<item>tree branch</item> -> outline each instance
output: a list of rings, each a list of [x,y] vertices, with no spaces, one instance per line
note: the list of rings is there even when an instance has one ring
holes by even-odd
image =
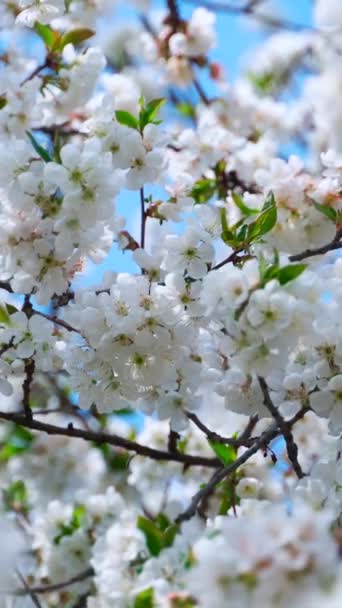
[[[298,460],[298,448],[294,440],[291,428],[280,413],[278,409],[274,404],[271,398],[267,384],[264,378],[258,375],[258,381],[263,394],[264,402],[265,406],[279,426],[283,435],[286,445],[288,457],[298,478],[302,478],[306,475],[303,472]]]
[[[279,426],[278,422],[275,421],[270,428],[263,432],[245,452],[233,462],[226,466],[216,470],[207,484],[200,489],[193,497],[190,504],[186,510],[179,514],[174,523],[181,523],[190,519],[195,515],[200,506],[214,491],[216,486],[227,477],[231,476],[260,449],[265,449],[269,446],[270,442],[284,432]],[[285,422],[287,429],[291,429],[297,421],[303,418],[310,408],[304,407],[295,415],[289,421]]]
[[[298,254],[293,255],[289,256],[289,261],[294,262],[301,261],[307,258],[325,254],[331,251],[337,250],[342,248],[342,229],[339,229],[336,234],[333,240],[329,243],[321,247],[314,249],[308,249]]]
[[[197,415],[191,412],[187,411],[186,415],[207,437],[210,441],[214,441],[220,443],[229,445],[233,447],[240,447],[246,445],[247,438],[239,438],[225,437],[220,435],[215,432],[210,430],[197,416]]]
[[[144,187],[140,188],[140,198],[141,218],[141,229],[140,242],[141,248],[145,248],[145,243],[146,223],[147,215],[146,215],[144,203]]]
[[[56,324],[59,325],[64,328],[68,331],[70,332],[74,332],[80,335],[80,331],[75,328],[65,321],[55,316],[50,315],[34,309],[32,313],[39,315]]]
[[[50,435],[56,435],[81,439],[99,444],[106,444],[132,451],[139,455],[147,457],[159,461],[174,461],[189,466],[200,466],[212,468],[218,468],[221,463],[219,459],[215,458],[210,458],[178,452],[173,453],[149,447],[117,435],[77,428],[75,428],[71,422],[67,427],[61,427],[43,422],[37,420],[33,418],[29,419],[22,413],[6,412],[0,411],[0,419],[15,423],[34,430],[44,432]]]
[[[279,430],[278,426],[275,422],[271,427],[260,436],[249,449],[248,449],[236,460],[228,465],[217,470],[206,485],[202,488],[194,495],[188,508],[184,511],[176,518],[175,523],[181,523],[190,519],[195,515],[200,503],[206,499],[214,490],[218,483],[234,473],[242,465],[250,459],[259,449],[264,448],[279,434]]]
[[[255,9],[256,2],[247,2],[247,4],[240,6],[214,1],[201,0],[201,3],[197,0],[185,0],[185,2],[192,4],[199,5],[208,9],[208,10],[226,13],[239,16],[248,16],[256,20],[269,27],[276,29],[284,29],[292,31],[317,31],[317,29],[311,26],[291,21],[283,18],[265,14],[266,13],[255,12],[254,7]]]
[[[82,581],[93,576],[94,576],[94,570],[91,566],[89,568],[65,581],[57,583],[47,585],[33,586],[25,590],[18,590],[14,595],[25,595],[29,593],[40,594],[48,593],[58,591]]]
[[[32,358],[25,360],[25,365],[24,369],[25,373],[25,378],[23,384],[23,398],[22,402],[24,414],[27,421],[32,421],[32,411],[30,405],[30,396],[31,386],[35,370],[35,360]]]

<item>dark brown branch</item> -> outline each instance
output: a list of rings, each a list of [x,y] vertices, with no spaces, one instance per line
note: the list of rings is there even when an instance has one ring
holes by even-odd
[[[50,585],[33,586],[26,590],[18,590],[14,595],[25,595],[29,593],[39,594],[43,594],[58,591],[64,589],[64,588],[85,580],[90,577],[94,576],[94,571],[92,567],[89,568],[65,581],[59,583],[49,584]]]
[[[49,63],[47,59],[46,59],[44,63],[36,67],[20,84],[20,86],[22,86],[26,83],[31,80],[40,73],[43,69],[47,68]]]
[[[50,315],[42,312],[38,310],[33,310],[34,314],[37,314],[58,325],[59,325],[67,330],[67,331],[72,332],[78,333],[81,336],[80,331],[75,328],[65,321],[55,316]]]
[[[26,421],[32,421],[32,411],[30,405],[30,395],[31,387],[35,370],[35,362],[33,358],[25,360],[25,365],[24,369],[25,373],[25,378],[23,384],[23,398],[22,403]]]
[[[258,381],[263,394],[264,404],[267,409],[277,423],[283,435],[286,445],[288,457],[298,478],[302,478],[306,475],[303,472],[298,460],[298,448],[294,440],[291,428],[280,413],[278,409],[274,404],[271,398],[267,384],[264,378],[258,375]]]
[[[191,412],[187,411],[186,414],[189,420],[191,420],[207,437],[211,441],[229,445],[233,447],[240,447],[246,444],[246,439],[226,437],[220,435],[215,432],[210,430],[197,416],[197,415]]]
[[[238,458],[227,466],[219,469],[215,472],[207,484],[203,487],[194,495],[188,508],[179,515],[174,522],[181,523],[190,519],[195,515],[201,503],[206,500],[206,498],[212,494],[217,484],[237,471],[239,467],[249,460],[258,450],[266,448],[273,439],[278,436],[279,432],[278,425],[275,423],[256,440],[252,446],[248,449]]]
[[[172,27],[172,31],[175,32],[178,30],[179,26],[182,22],[179,9],[177,2],[177,0],[167,0],[168,15],[167,20],[168,24]]]
[[[240,442],[245,441],[250,438],[253,431],[255,427],[259,420],[259,418],[258,414],[253,414],[255,415],[250,416],[248,423],[246,427],[239,437]]]
[[[232,263],[236,263],[239,259],[239,254],[243,251],[242,247],[241,249],[237,249],[232,252],[229,256],[219,263],[214,266],[210,269],[211,271],[220,269],[221,268],[227,264]]]
[[[255,439],[253,444],[236,460],[225,467],[221,467],[215,471],[208,483],[204,486],[194,495],[188,508],[177,517],[175,523],[181,523],[190,519],[194,516],[199,508],[201,511],[201,504],[205,504],[208,496],[211,496],[214,491],[216,486],[227,477],[232,475],[260,449],[266,450],[271,442],[283,432],[276,421],[272,426]],[[294,416],[290,420],[285,423],[288,429],[292,429],[295,423],[304,417],[310,408],[304,407]]]
[[[36,126],[32,127],[32,131],[39,131],[48,135],[53,136],[57,133],[60,135],[67,137],[68,136],[80,136],[84,137],[88,134],[77,129],[64,126],[69,124],[68,122],[60,125],[44,126]]]
[[[340,228],[336,234],[333,240],[329,243],[321,247],[313,249],[308,249],[298,254],[292,255],[288,257],[291,262],[296,262],[301,261],[307,258],[325,254],[331,251],[337,250],[342,248],[342,231]]]
[[[4,289],[9,292],[12,293],[13,293],[13,290],[9,282],[7,281],[0,281],[0,289]]]
[[[20,572],[19,570],[16,570],[17,575],[19,578],[24,587],[24,589],[23,593],[30,596],[33,603],[36,607],[37,608],[42,608],[42,606],[36,595],[32,589],[31,589],[26,580]]]
[[[200,98],[204,105],[209,105],[210,103],[210,101],[203,88],[199,81],[194,77],[193,79],[193,83]]]
[[[145,203],[144,198],[144,187],[140,188],[140,199],[141,219],[141,231],[140,240],[141,248],[145,248],[145,241],[146,225],[147,215],[146,215],[144,203]]]
[[[276,29],[284,29],[292,31],[304,31],[308,30],[313,31],[318,31],[313,27],[308,25],[302,24],[278,17],[255,11],[251,2],[247,2],[247,4],[240,6],[233,5],[226,2],[211,1],[203,0],[200,2],[197,0],[184,0],[188,3],[202,6],[212,11],[221,12],[239,16],[248,16],[260,22],[266,26]]]
[[[103,432],[93,431],[86,429],[75,428],[71,422],[67,427],[62,427],[39,421],[33,418],[29,419],[22,413],[4,412],[0,410],[0,419],[15,423],[34,430],[44,432],[50,435],[55,435],[81,439],[99,444],[106,444],[125,449],[134,452],[139,455],[144,456],[159,461],[174,461],[189,466],[202,466],[212,468],[216,468],[220,466],[220,461],[216,458],[210,458],[194,455],[186,454],[179,452],[173,453],[149,447],[123,437]]]
[[[180,439],[180,435],[176,432],[171,429],[170,428],[168,439],[168,451],[172,453],[176,453],[178,451],[177,446],[178,440]]]

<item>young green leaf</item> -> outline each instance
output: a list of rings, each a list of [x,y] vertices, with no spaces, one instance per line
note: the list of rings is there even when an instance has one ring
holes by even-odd
[[[209,444],[218,458],[222,461],[225,466],[232,462],[236,460],[237,453],[235,448],[231,446],[215,441],[209,440]]]
[[[0,98],[0,110],[1,110],[6,106],[8,102],[6,97],[5,95],[1,95]]]
[[[55,545],[59,545],[62,539],[66,536],[71,536],[79,529],[83,526],[86,520],[86,508],[82,505],[76,505],[73,511],[71,519],[68,523],[62,523],[58,524],[59,532],[53,539]]]
[[[0,462],[6,462],[13,457],[23,453],[28,450],[31,446],[34,439],[33,435],[25,428],[21,426],[17,425],[13,425],[10,430],[7,436],[1,441],[0,448]]]
[[[86,40],[94,36],[95,32],[88,28],[77,28],[79,29],[72,30],[62,35],[59,41],[58,40],[58,45],[56,50],[62,51],[67,44],[72,44],[76,46],[82,43]]]
[[[261,212],[254,222],[253,222],[248,226],[248,230],[247,237],[249,242],[253,242],[259,240],[263,236],[272,230],[275,225],[277,221],[277,212],[276,203],[274,198],[273,193],[270,193],[267,198]]]
[[[52,158],[47,150],[45,149],[39,144],[30,131],[26,131],[26,133],[30,140],[32,145],[35,150],[39,155],[46,163],[51,162],[52,162]]]
[[[318,203],[315,201],[311,199],[312,202],[317,211],[324,215],[329,219],[335,223],[337,218],[337,213],[335,209]]]
[[[204,178],[197,181],[194,185],[191,191],[191,195],[194,199],[196,204],[203,204],[207,202],[211,198],[215,192],[216,186],[216,182],[214,179]]]
[[[142,105],[139,116],[139,122],[141,133],[147,125],[147,124],[151,123],[155,124],[159,124],[159,121],[156,121],[157,114],[163,105],[165,104],[166,100],[165,98],[160,98],[149,101],[146,105]]]
[[[303,273],[307,266],[306,264],[292,264],[279,269],[277,278],[280,284],[283,285],[295,279]]]
[[[155,605],[154,600],[154,591],[152,587],[149,588],[144,590],[139,593],[135,598],[134,604],[133,608],[154,608]]]
[[[115,113],[116,120],[122,125],[126,126],[133,129],[139,130],[139,123],[137,118],[133,115],[127,111],[123,110],[117,110]]]
[[[0,325],[4,325],[7,326],[11,325],[11,321],[9,313],[6,305],[0,305]]]
[[[187,102],[181,102],[176,104],[176,108],[184,117],[194,119],[196,114],[194,106],[191,104]]]
[[[38,35],[43,41],[48,50],[52,50],[52,48],[56,46],[57,42],[61,39],[61,34],[48,26],[39,22],[36,22],[34,28],[34,29]]]
[[[240,210],[243,214],[245,216],[249,216],[257,214],[259,211],[258,209],[250,208],[244,203],[243,199],[238,193],[234,192],[232,192],[232,197],[235,204]]]
[[[223,241],[224,242],[231,247],[235,248],[241,246],[241,244],[238,237],[228,226],[225,209],[221,208],[221,220],[222,230],[221,237]]]
[[[153,521],[142,516],[139,516],[137,520],[137,528],[145,534],[146,544],[150,553],[154,556],[158,556],[163,548],[163,537],[162,532],[158,528]]]
[[[27,493],[27,489],[24,482],[22,480],[18,480],[13,482],[7,487],[3,489],[2,493],[4,506],[6,511],[13,511],[17,513],[27,513],[29,510]]]
[[[260,74],[258,73],[250,72],[247,76],[251,83],[254,87],[258,93],[265,95],[271,93],[274,88],[279,82],[279,77],[276,73],[266,71]]]
[[[171,522],[163,513],[159,513],[154,521],[151,520],[140,515],[137,520],[137,527],[144,533],[147,546],[151,555],[156,556],[165,548],[172,546],[176,535],[179,529],[178,525],[169,523]]]

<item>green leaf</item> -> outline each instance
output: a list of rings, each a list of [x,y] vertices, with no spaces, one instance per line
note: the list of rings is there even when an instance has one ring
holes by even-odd
[[[1,110],[6,106],[8,102],[6,97],[5,95],[1,95],[0,98],[0,110]]]
[[[164,547],[171,547],[177,534],[179,531],[179,526],[176,524],[171,524],[164,530],[163,535],[163,543]]]
[[[11,458],[18,455],[22,454],[30,448],[33,441],[34,437],[26,428],[18,425],[13,425],[10,429],[8,434],[0,444],[0,462],[7,462]]]
[[[244,203],[243,199],[238,193],[234,192],[232,192],[232,196],[233,200],[236,205],[245,216],[249,216],[257,214],[259,211],[258,209],[250,208]]]
[[[159,98],[152,100],[145,105],[147,106],[142,106],[139,116],[140,130],[143,131],[145,127],[148,123],[159,124],[155,120],[161,107],[165,104],[166,100],[165,98]]]
[[[54,537],[53,541],[55,545],[59,545],[63,537],[72,535],[85,524],[86,520],[86,509],[84,505],[78,505],[74,508],[71,520],[67,523],[60,523],[58,527],[60,532]]]
[[[66,13],[68,13],[73,0],[64,0],[65,10]]]
[[[137,523],[137,528],[143,532],[145,536],[147,546],[152,556],[158,556],[161,551],[163,547],[163,542],[162,533],[157,527],[153,521],[142,516],[138,516]]]
[[[27,495],[27,489],[24,482],[22,480],[18,480],[11,483],[8,487],[3,489],[2,492],[4,506],[6,511],[13,511],[19,513],[27,513],[29,510]]]
[[[11,321],[9,313],[6,305],[0,305],[0,324],[3,325],[9,326],[11,325]]]
[[[151,520],[140,515],[137,520],[137,527],[144,533],[147,546],[151,555],[158,556],[164,548],[172,546],[176,535],[180,528],[175,524],[171,524],[169,519],[161,512],[154,521]]]
[[[137,118],[127,111],[123,110],[116,110],[115,115],[117,122],[123,125],[133,129],[139,130],[139,123]]]
[[[276,73],[268,72],[264,72],[260,74],[252,72],[248,73],[248,78],[258,93],[265,95],[271,93],[277,84],[278,84],[279,78]]]
[[[190,194],[197,204],[201,204],[205,203],[214,195],[216,188],[216,182],[214,179],[204,178],[197,181],[194,185],[192,189]]]
[[[225,209],[223,207],[221,210],[221,220],[222,230],[221,237],[224,242],[228,245],[234,248],[235,247],[240,246],[240,242],[238,237],[237,236],[228,226]]]
[[[248,229],[248,225],[244,224],[245,225],[242,225],[238,233],[237,232],[237,237],[238,241],[243,242],[245,242],[247,237]]]
[[[30,140],[32,145],[35,150],[43,160],[47,163],[52,161],[52,159],[48,151],[41,146],[34,137],[30,131],[26,131],[26,133]]]
[[[176,104],[176,108],[184,117],[193,119],[196,115],[195,109],[193,105],[187,102],[181,102]]]
[[[247,237],[249,242],[253,242],[260,239],[263,236],[272,230],[275,225],[277,221],[277,211],[276,204],[273,193],[270,192],[266,200],[261,212],[254,222],[253,222],[248,226],[248,230]]]
[[[195,599],[192,598],[188,596],[189,597],[176,597],[171,599],[172,603],[170,604],[170,608],[195,608],[196,604]]]
[[[213,450],[217,457],[222,461],[224,465],[228,465],[236,460],[237,453],[236,448],[216,441],[209,440],[208,442],[210,446]]]
[[[52,49],[57,43],[61,36],[60,33],[54,30],[47,25],[37,22],[36,21],[34,28],[36,32],[43,41],[48,49],[48,50],[52,50]]]
[[[220,503],[218,513],[218,515],[226,515],[231,508],[240,504],[240,499],[236,494],[235,489],[236,479],[233,477],[222,482],[219,486],[219,491]]]
[[[311,201],[316,209],[318,211],[336,224],[337,214],[336,210],[332,208],[325,205],[320,204],[315,201],[311,199]]]
[[[155,605],[154,600],[154,591],[152,587],[149,588],[144,590],[137,595],[134,602],[134,608],[154,608]]]
[[[307,267],[307,264],[292,264],[279,269],[277,278],[280,284],[284,285],[291,281],[292,281],[302,274]]]
[[[128,465],[130,460],[130,456],[127,452],[115,449],[107,444],[97,444],[93,444],[100,450],[106,463],[108,467],[111,471],[124,471],[128,469]]]
[[[86,40],[94,36],[95,32],[88,28],[79,28],[70,31],[62,35],[58,42],[57,49],[58,51],[62,51],[67,44],[72,44],[76,46],[82,43]]]

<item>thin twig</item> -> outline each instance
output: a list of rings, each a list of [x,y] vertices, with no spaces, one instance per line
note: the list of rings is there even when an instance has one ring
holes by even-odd
[[[42,64],[36,67],[20,84],[20,86],[22,86],[32,79],[37,75],[44,69],[48,67],[48,60],[44,60],[46,61]]]
[[[147,216],[145,210],[144,191],[144,187],[140,188],[140,198],[141,218],[141,231],[140,240],[141,248],[145,248],[145,242],[146,222]]]
[[[193,83],[200,98],[204,105],[209,105],[210,103],[210,101],[203,88],[199,81],[194,77],[193,79]]]
[[[294,262],[301,261],[307,258],[325,254],[331,251],[337,250],[342,248],[342,231],[341,229],[337,231],[336,235],[333,240],[329,243],[325,245],[318,248],[312,249],[307,249],[301,253],[289,256],[289,261]]]
[[[180,437],[179,433],[170,429],[168,437],[168,448],[169,452],[174,453],[178,452],[177,445],[178,441]]]
[[[90,567],[78,574],[64,581],[57,583],[47,585],[33,586],[29,588],[29,591],[19,590],[14,595],[24,595],[30,592],[36,594],[43,594],[58,591],[82,581],[94,576],[94,568]]]
[[[198,5],[212,11],[227,13],[234,15],[241,16],[245,15],[254,19],[269,27],[276,29],[286,29],[292,31],[320,31],[312,26],[298,23],[282,18],[252,10],[251,3],[249,2],[242,6],[233,5],[226,2],[224,3],[216,1],[201,0],[200,4],[198,0],[184,0],[188,3]]]
[[[25,373],[25,378],[23,382],[23,401],[22,399],[23,410],[25,414],[25,417],[29,422],[32,418],[32,411],[30,405],[30,397],[31,387],[35,370],[35,360],[32,358],[25,360],[25,365],[24,369]]]
[[[25,591],[24,592],[25,594],[30,595],[32,601],[36,608],[42,608],[42,606],[39,600],[33,590],[31,589],[26,580],[20,572],[19,570],[16,570],[17,575],[19,578],[24,587]]]
[[[239,258],[238,255],[243,251],[243,247],[238,249],[234,250],[229,256],[222,261],[211,268],[210,271],[217,270],[230,263],[234,263],[233,264],[237,262]]]
[[[220,443],[229,445],[233,447],[240,447],[246,444],[244,439],[239,438],[225,437],[220,435],[215,432],[210,430],[197,416],[197,415],[192,412],[187,411],[186,416],[206,435],[209,440]]]
[[[232,463],[215,471],[209,482],[194,495],[189,506],[176,518],[175,523],[181,523],[190,519],[195,515],[199,505],[207,496],[211,495],[218,483],[235,472],[238,468],[250,459],[258,450],[266,447],[279,433],[278,425],[275,422],[271,427],[260,436],[250,448],[246,450],[243,454]]]
[[[227,477],[231,476],[260,449],[266,449],[274,438],[282,434],[282,429],[280,429],[278,423],[275,422],[255,440],[252,446],[233,462],[226,466],[220,468],[215,471],[208,483],[203,486],[193,497],[190,504],[186,510],[179,514],[174,523],[181,523],[190,519],[195,515],[201,503],[206,501],[207,497],[211,495],[217,485]],[[293,428],[294,424],[304,417],[310,408],[304,407],[286,423],[288,429]]]
[[[64,328],[68,331],[70,332],[74,332],[80,334],[80,331],[65,321],[55,316],[50,315],[34,309],[33,313],[39,315],[56,324]]]
[[[303,478],[305,475],[298,460],[298,448],[296,444],[290,427],[272,401],[267,384],[264,378],[258,375],[258,381],[263,394],[264,404],[267,409],[277,423],[282,432],[286,445],[288,457],[298,478]]]

